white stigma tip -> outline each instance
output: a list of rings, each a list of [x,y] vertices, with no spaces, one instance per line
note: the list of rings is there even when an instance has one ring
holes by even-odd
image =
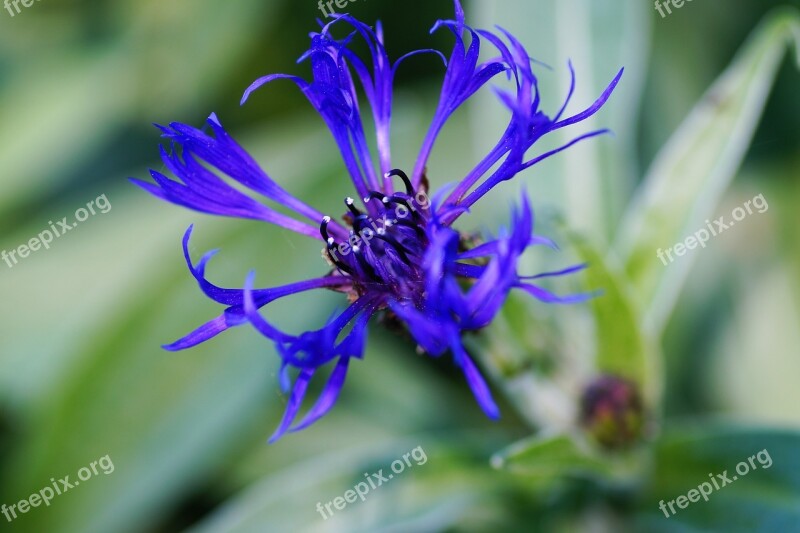
[[[329,237],[327,240],[327,244],[332,246],[333,244],[334,246],[335,240],[331,237]]]
[[[330,223],[331,221],[331,217],[326,215],[327,216],[324,216],[322,220],[323,220],[324,223]]]
[[[346,198],[346,203],[349,207],[349,205],[353,205],[354,201],[353,198],[349,197]]]

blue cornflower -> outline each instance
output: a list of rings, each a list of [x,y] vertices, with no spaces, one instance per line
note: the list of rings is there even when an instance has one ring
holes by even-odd
[[[568,98],[552,117],[539,110],[540,96],[530,57],[522,44],[504,29],[497,33],[467,27],[460,2],[455,0],[455,20],[437,21],[431,32],[445,27],[456,37],[450,60],[434,50],[415,51],[392,63],[386,52],[380,22],[373,28],[345,14],[311,34],[311,47],[299,60],[312,63],[313,80],[276,73],[256,80],[244,93],[243,104],[253,91],[276,79],[289,79],[297,85],[328,126],[338,147],[359,199],[346,198],[343,223],[323,214],[283,190],[226,131],[213,113],[207,121],[213,135],[179,122],[159,127],[173,150],[160,149],[165,166],[180,182],[151,169],[155,184],[134,179],[135,183],[161,199],[205,213],[266,221],[320,241],[331,271],[322,277],[273,288],[253,289],[253,273],[248,276],[242,289],[220,288],[205,279],[205,267],[215,252],[209,252],[195,264],[189,255],[190,226],[183,239],[183,250],[190,271],[207,297],[227,307],[223,313],[165,349],[180,350],[195,346],[234,326],[249,323],[274,343],[282,360],[280,379],[283,390],[292,392],[282,421],[271,440],[308,426],[330,411],[342,388],[351,358],[362,358],[369,319],[380,311],[402,322],[421,349],[435,357],[450,351],[481,407],[490,418],[500,414],[483,377],[462,344],[462,334],[489,325],[512,289],[519,289],[544,302],[575,302],[586,296],[559,297],[534,284],[535,279],[577,272],[583,265],[534,276],[520,276],[516,269],[519,258],[531,245],[553,245],[547,239],[533,236],[533,215],[524,194],[520,208],[513,212],[510,229],[483,243],[463,236],[451,225],[494,186],[579,141],[608,131],[602,130],[582,134],[564,146],[529,159],[525,155],[541,137],[594,115],[607,101],[622,75],[621,70],[590,108],[570,117],[563,116],[574,89],[574,70]],[[508,126],[498,143],[460,182],[428,197],[427,161],[442,128],[461,105],[497,75],[504,73],[514,82],[514,90],[496,92],[511,114]],[[389,145],[394,83],[397,66],[408,57],[426,51],[441,55],[447,66],[439,103],[410,176],[394,167]],[[283,296],[323,288],[345,293],[351,304],[320,329],[294,335],[279,330],[260,315],[258,310]],[[330,363],[335,365],[318,400],[301,421],[293,425],[315,372]],[[377,169],[368,145],[355,84],[359,83],[371,108],[376,133]],[[293,217],[276,211],[221,179],[221,174],[293,212]],[[366,42],[371,60],[366,62],[349,47],[356,38]],[[354,30],[344,39],[335,39],[330,32],[332,25],[348,24]],[[481,63],[478,54],[486,41],[498,51],[497,57]],[[292,384],[290,368],[298,372]]]

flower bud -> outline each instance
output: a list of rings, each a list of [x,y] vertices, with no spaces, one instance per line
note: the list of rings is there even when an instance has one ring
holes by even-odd
[[[590,383],[584,392],[581,401],[581,422],[588,432],[599,444],[608,449],[617,449],[629,447],[639,441],[642,435],[644,424],[644,413],[643,404],[636,385],[630,381],[614,375],[602,375]]]

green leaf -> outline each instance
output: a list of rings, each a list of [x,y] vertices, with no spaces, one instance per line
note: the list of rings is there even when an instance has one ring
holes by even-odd
[[[455,454],[440,446],[430,446],[431,437],[423,435],[416,440],[379,442],[313,457],[281,470],[232,498],[211,517],[193,529],[194,533],[242,533],[254,531],[331,531],[351,532],[402,531],[444,531],[460,523],[475,508],[495,499],[499,482],[488,467],[479,457],[468,459],[463,458],[464,442],[460,442],[460,452]],[[364,495],[363,501],[358,497],[341,509],[331,508],[334,515],[324,518],[316,508],[318,502],[324,506],[360,483],[365,483],[360,488]],[[398,473],[389,467],[393,462],[418,446],[422,446],[426,461],[411,460],[411,466]],[[387,479],[374,488],[366,484],[364,474],[380,473]]]
[[[652,531],[672,531],[683,524],[688,530],[715,531],[797,531],[800,526],[800,461],[796,452],[800,444],[800,433],[792,430],[760,429],[741,427],[708,422],[702,425],[669,429],[657,444],[652,484],[638,519]],[[687,502],[688,507],[679,509],[676,499],[704,483],[710,483],[702,488],[708,495],[708,502],[700,495],[698,502]],[[676,513],[668,518],[658,507],[662,499],[667,507],[672,500]],[[730,479],[727,483],[720,478],[720,474]],[[718,489],[713,486],[712,478],[717,481]]]
[[[584,263],[588,264],[585,274],[588,291],[595,291],[599,293],[590,303],[595,325],[596,351],[595,363],[598,372],[627,378],[637,384],[650,405],[654,405],[661,390],[660,370],[657,366],[658,358],[654,342],[647,338],[641,326],[639,310],[628,293],[629,289],[620,274],[620,266],[611,264],[612,258],[606,258],[585,239],[573,234],[570,240]]]
[[[0,216],[11,208],[35,201],[71,177],[94,154],[108,150],[106,143],[131,123],[139,126],[151,120],[163,121],[187,112],[208,114],[204,107],[211,91],[216,90],[240,64],[231,58],[239,57],[254,37],[269,30],[277,4],[246,0],[233,7],[210,0],[202,0],[191,3],[181,0],[168,6],[144,3],[116,4],[108,8],[123,24],[116,33],[117,37],[102,47],[86,48],[65,46],[61,40],[22,56],[8,84],[0,84],[0,159],[3,163],[4,193],[0,197]],[[41,31],[35,40],[38,46],[48,31]],[[192,17],[185,16],[191,8]]]
[[[645,313],[645,327],[658,334],[668,319],[693,260],[692,254],[665,266],[657,257],[657,250],[670,248],[707,224],[703,221],[713,216],[715,206],[738,169],[752,138],[788,42],[793,41],[800,51],[800,16],[796,10],[776,11],[760,25],[730,66],[703,97],[655,160],[635,200],[623,221],[621,232],[615,246],[624,262],[625,269]]]
[[[491,462],[493,467],[511,472],[516,474],[539,478],[545,481],[554,479],[566,475],[608,475],[612,470],[610,463],[604,458],[593,454],[585,443],[581,446],[577,443],[576,439],[568,435],[558,435],[547,437],[534,436],[515,443],[492,457]]]

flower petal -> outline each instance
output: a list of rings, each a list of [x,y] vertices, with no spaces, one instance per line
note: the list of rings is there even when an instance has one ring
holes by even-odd
[[[281,423],[269,440],[270,444],[275,442],[284,434],[288,431],[292,423],[296,417],[306,393],[310,381],[315,371],[314,369],[302,369],[296,380],[287,404]]]
[[[472,391],[479,405],[488,417],[495,420],[500,419],[500,411],[492,396],[491,392],[486,382],[480,372],[462,346],[460,339],[456,338],[451,342],[451,347],[455,355],[455,359],[459,364]]]
[[[530,284],[519,283],[514,286],[525,291],[539,300],[546,303],[566,304],[579,303],[589,300],[597,296],[597,293],[583,294],[579,294],[567,296],[558,296],[538,286]]]
[[[311,425],[323,416],[333,407],[344,384],[350,359],[349,357],[341,357],[338,361],[316,403],[301,421],[289,430],[293,432],[301,430]]]
[[[482,87],[497,75],[508,70],[509,66],[505,62],[495,60],[479,65],[478,61],[481,47],[481,38],[477,32],[465,24],[464,12],[460,3],[455,0],[456,20],[439,21],[433,26],[432,32],[444,27],[449,29],[455,37],[455,43],[447,65],[439,102],[430,127],[424,139],[411,177],[413,185],[417,187],[421,183],[423,174],[434,145],[443,127],[456,110]],[[464,33],[469,33],[471,38],[469,46],[465,44]]]
[[[161,147],[161,157],[167,169],[181,181],[176,181],[154,170],[150,172],[157,185],[131,178],[133,183],[161,199],[198,211],[215,215],[262,220],[291,230],[315,239],[321,239],[318,229],[279,212],[255,200],[227,183],[214,172],[199,162],[201,161],[249,189],[275,202],[316,223],[322,219],[323,215],[288,193],[266,174],[249,154],[227,134],[215,114],[211,114],[206,123],[213,131],[213,136],[185,124],[173,123],[168,127],[158,126],[163,136],[173,143],[172,152]],[[340,235],[346,233],[337,223],[330,230]],[[183,149],[180,156],[175,148],[176,144]]]
[[[170,344],[161,347],[168,351],[177,351],[184,350],[197,345],[210,339],[229,328],[227,321],[223,314],[206,323],[182,338]]]

